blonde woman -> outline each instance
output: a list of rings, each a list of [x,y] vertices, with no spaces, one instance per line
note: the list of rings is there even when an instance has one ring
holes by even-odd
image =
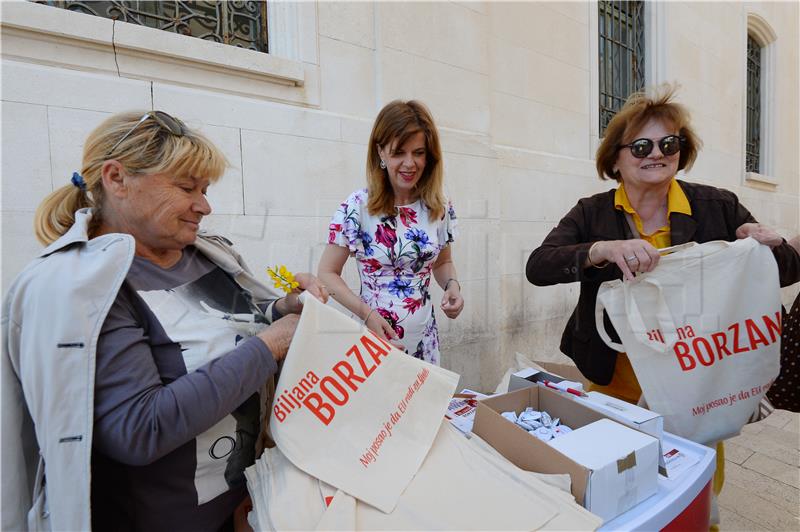
[[[260,450],[268,383],[287,351],[301,308],[296,294],[279,298],[253,277],[225,237],[199,232],[200,222],[212,210],[205,196],[208,186],[220,178],[227,163],[222,153],[205,138],[165,112],[120,113],[105,120],[86,138],[81,172],[43,201],[36,215],[36,235],[47,248],[17,277],[4,302],[2,375],[3,429],[2,529],[105,530],[216,530],[231,526],[235,509],[247,503],[243,472]],[[300,285],[323,299],[320,286],[311,274],[297,274]]]
[[[449,319],[456,318],[462,310],[464,302],[452,257],[451,245],[455,237],[456,216],[452,204],[444,197],[442,159],[437,129],[429,111],[421,102],[396,100],[386,105],[376,117],[368,145],[367,164],[367,188],[355,191],[342,203],[331,220],[328,244],[320,260],[318,275],[336,300],[365,322],[370,329],[403,349],[406,353],[434,364],[440,364],[438,333],[430,292],[431,274],[445,292],[439,307]],[[355,257],[361,281],[360,295],[353,294],[341,277],[342,270],[349,256]]]

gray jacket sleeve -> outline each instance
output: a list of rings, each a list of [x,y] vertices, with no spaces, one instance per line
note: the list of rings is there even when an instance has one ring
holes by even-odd
[[[253,337],[241,342],[234,350],[170,382],[163,382],[151,350],[150,342],[129,291],[123,287],[106,319],[98,341],[94,409],[94,448],[115,460],[130,465],[143,465],[151,463],[191,440],[217,423],[262,387],[269,377],[277,372],[277,364],[268,348],[259,338]]]

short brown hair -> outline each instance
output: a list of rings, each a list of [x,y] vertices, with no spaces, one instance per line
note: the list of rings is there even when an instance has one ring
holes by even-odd
[[[678,170],[688,169],[692,166],[703,143],[690,125],[690,114],[684,105],[672,101],[677,87],[665,84],[654,89],[651,97],[644,91],[633,93],[627,100],[623,107],[612,119],[606,128],[605,135],[596,153],[596,168],[600,179],[614,179],[620,182],[621,176],[614,169],[620,147],[634,140],[633,136],[643,128],[648,121],[655,120],[672,125],[683,139],[681,147]]]
[[[395,215],[394,194],[385,169],[380,168],[381,161],[377,148],[385,148],[394,142],[398,147],[420,130],[424,134],[426,145],[426,164],[422,175],[417,185],[420,197],[430,211],[429,220],[441,219],[445,211],[445,201],[443,189],[443,170],[441,148],[437,130],[430,112],[423,103],[413,100],[406,101],[394,100],[385,106],[377,115],[369,140],[366,167],[368,190],[368,212],[372,215]]]

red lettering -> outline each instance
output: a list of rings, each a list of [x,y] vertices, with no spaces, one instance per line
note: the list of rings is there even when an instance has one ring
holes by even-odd
[[[377,344],[366,336],[361,336],[361,343],[370,354],[372,358],[378,366],[381,362],[378,356],[387,356],[389,352],[387,350],[383,349]]]
[[[782,326],[781,323],[782,314],[779,310],[775,315],[775,321],[773,321],[766,315],[762,316],[762,319],[770,335],[771,343],[774,343],[781,335]]]
[[[683,371],[689,371],[695,368],[696,362],[689,354],[689,346],[685,342],[679,341],[675,343],[675,344],[673,349],[679,362],[680,366]]]
[[[758,344],[769,345],[769,343],[766,338],[752,319],[746,319],[745,323],[750,342],[750,347],[754,350],[758,348]]]
[[[381,338],[373,333],[371,333],[373,338],[379,342],[381,344],[390,352],[393,347],[393,346],[385,340]]]
[[[330,404],[323,402],[322,398],[316,391],[308,394],[303,401],[303,405],[310,409],[323,424],[327,426],[331,422],[335,415],[335,410]]]
[[[353,369],[346,361],[339,361],[332,369],[341,379],[352,391],[357,391],[358,386],[353,383],[353,381],[364,383],[365,379],[354,374]]]
[[[281,422],[286,419],[286,415],[281,409],[278,405],[275,405],[273,411],[275,416],[279,422]]]
[[[374,371],[377,365],[374,365],[369,368],[366,365],[360,352],[355,344],[346,354],[346,356],[350,356],[351,354],[355,354],[360,366],[361,367],[365,377],[369,377]]]
[[[331,401],[339,406],[346,404],[349,398],[349,395],[339,382],[330,376],[327,376],[322,378],[319,384],[320,388]],[[335,388],[339,393],[341,397],[338,397],[333,393],[331,388]]]
[[[696,337],[692,342],[692,346],[699,361],[705,366],[711,366],[714,362],[714,355],[710,344],[705,338],[701,337]],[[703,355],[704,350],[708,356],[708,360],[707,362]],[[700,345],[702,345],[704,349],[700,349]]]
[[[301,406],[297,399],[290,394],[287,390],[284,390],[283,396],[288,397],[289,401],[290,399],[290,404],[292,404],[292,409],[294,409],[295,404],[298,408]]]
[[[721,361],[723,352],[726,356],[730,356],[731,354],[727,347],[727,335],[723,332],[719,332],[711,335],[713,341],[718,355],[718,357]]]
[[[734,335],[733,340],[733,352],[736,354],[746,352],[750,350],[750,347],[746,348],[742,346],[740,346],[739,341],[739,323],[735,323],[729,327],[728,326],[728,330],[733,330]]]

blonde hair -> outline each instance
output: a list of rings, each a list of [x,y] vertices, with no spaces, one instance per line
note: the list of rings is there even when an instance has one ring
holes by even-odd
[[[132,111],[113,115],[104,121],[90,133],[85,142],[80,173],[85,184],[85,189],[70,183],[55,190],[41,202],[35,214],[34,227],[36,237],[44,245],[48,245],[66,233],[75,222],[74,213],[80,208],[93,207],[93,215],[89,233],[91,237],[101,224],[104,202],[104,192],[101,173],[104,162],[112,159],[118,161],[130,175],[169,173],[177,180],[188,176],[218,181],[228,163],[222,152],[200,133],[183,127],[184,136],[173,135],[152,118],[137,125],[146,111]],[[118,146],[114,147],[121,138],[131,132]]]
[[[408,101],[394,100],[385,106],[379,113],[375,121],[369,140],[366,167],[368,190],[368,212],[372,215],[380,214],[387,215],[395,215],[394,193],[388,178],[387,170],[380,168],[381,159],[376,148],[385,149],[393,143],[399,147],[417,132],[423,132],[426,143],[426,163],[422,176],[416,185],[420,198],[429,210],[430,221],[442,218],[445,212],[445,199],[443,189],[443,169],[441,149],[437,130],[430,112],[425,105],[418,101],[412,100]]]
[[[703,143],[690,124],[691,120],[689,111],[681,104],[672,101],[678,86],[663,84],[650,90],[654,95],[649,96],[646,91],[637,92],[630,95],[622,108],[612,119],[606,128],[605,135],[596,153],[596,168],[600,179],[614,179],[619,182],[622,177],[614,169],[620,147],[634,140],[633,136],[643,128],[649,120],[654,120],[673,126],[682,138],[678,170],[691,168]]]

